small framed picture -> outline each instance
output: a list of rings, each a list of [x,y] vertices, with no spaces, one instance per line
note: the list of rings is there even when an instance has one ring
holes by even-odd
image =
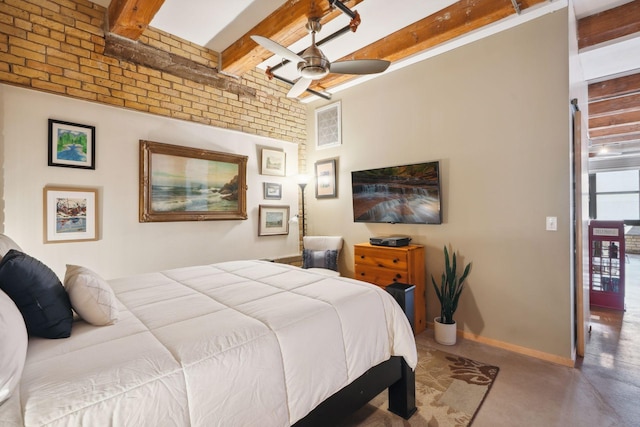
[[[272,199],[277,200],[281,199],[282,195],[282,184],[265,182],[263,185],[264,195],[264,199]]]
[[[336,173],[336,159],[330,159],[328,160],[319,161],[315,163],[316,185],[316,198],[337,198]]]
[[[290,209],[289,206],[281,206],[259,205],[259,236],[276,235],[287,235],[289,232],[289,213]]]
[[[85,188],[57,187],[44,187],[44,243],[88,241],[98,240],[98,198],[97,189]]]
[[[285,152],[269,149],[262,149],[261,155],[262,159],[262,163],[261,174],[266,175],[281,176],[285,176],[285,168],[286,164]]]
[[[48,166],[54,166],[90,169],[95,169],[95,127],[91,126],[49,119]]]
[[[340,101],[315,109],[316,135],[316,149],[322,149],[341,145],[341,102]]]

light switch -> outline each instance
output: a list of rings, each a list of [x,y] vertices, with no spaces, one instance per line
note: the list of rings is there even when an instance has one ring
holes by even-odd
[[[549,231],[557,231],[557,217],[553,216],[549,216],[547,217],[546,218],[546,230]]]

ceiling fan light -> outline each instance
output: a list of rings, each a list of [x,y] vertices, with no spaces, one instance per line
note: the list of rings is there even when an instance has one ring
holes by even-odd
[[[311,65],[307,63],[300,63],[299,68],[298,66],[299,73],[301,77],[314,80],[319,79],[325,76],[329,73],[329,69],[327,67]]]
[[[297,67],[300,75],[305,78],[317,80],[325,76],[330,72],[330,63],[319,49],[309,49],[303,54],[304,62],[299,62]]]

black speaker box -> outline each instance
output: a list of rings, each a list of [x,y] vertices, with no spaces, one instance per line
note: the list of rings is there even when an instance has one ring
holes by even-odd
[[[408,319],[413,331],[414,329],[414,321],[415,317],[414,312],[414,299],[415,285],[400,283],[394,283],[389,285],[385,288],[392,296],[401,307]]]

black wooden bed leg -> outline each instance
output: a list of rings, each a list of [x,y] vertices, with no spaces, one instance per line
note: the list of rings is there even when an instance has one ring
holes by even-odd
[[[415,373],[406,363],[403,358],[401,361],[402,378],[390,386],[388,390],[389,410],[405,419],[409,419],[417,410],[415,403]]]

